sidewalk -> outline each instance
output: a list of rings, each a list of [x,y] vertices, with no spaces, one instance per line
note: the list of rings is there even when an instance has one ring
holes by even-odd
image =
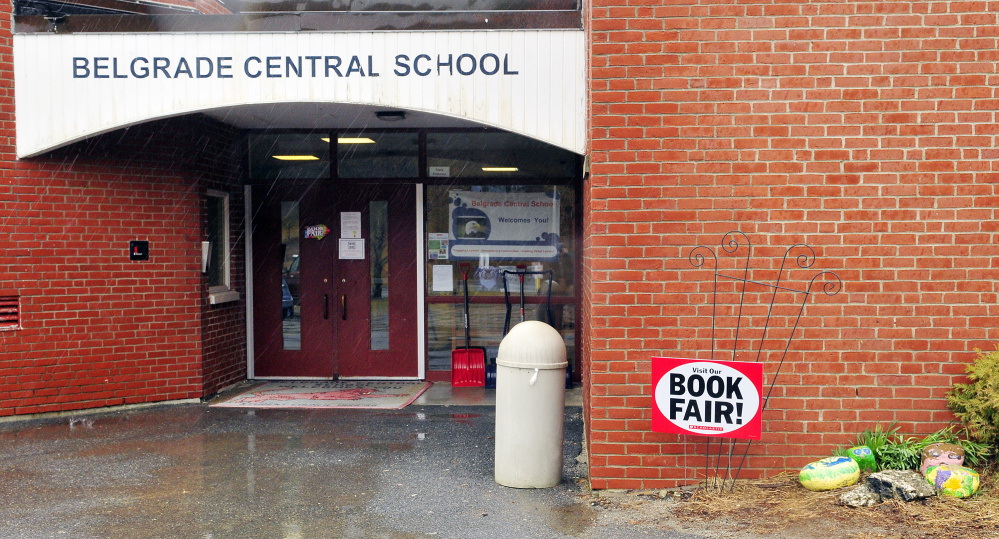
[[[400,410],[255,410],[211,408],[204,404],[184,404],[0,424],[0,538],[66,537],[87,538],[181,537],[185,538],[260,537],[302,538],[323,537],[445,537],[449,538],[678,537],[652,527],[603,524],[586,491],[585,467],[576,461],[582,447],[582,411],[577,405],[566,408],[563,483],[553,489],[523,490],[502,487],[493,482],[494,407],[486,405],[458,406],[441,396],[440,389],[426,395],[425,403]]]

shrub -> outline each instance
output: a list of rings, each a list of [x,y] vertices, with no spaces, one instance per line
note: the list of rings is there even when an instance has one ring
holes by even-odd
[[[882,455],[886,447],[890,445],[893,441],[899,438],[898,433],[899,428],[894,422],[884,429],[881,424],[876,424],[873,429],[867,429],[858,435],[856,441],[855,446],[867,446],[872,452],[875,457],[877,467],[875,471],[880,471],[885,468]],[[836,456],[848,456],[848,447],[839,447],[832,452]]]
[[[883,430],[881,424],[876,424],[873,430],[867,429],[857,436],[857,446],[863,445],[869,447],[880,465],[881,460],[880,455],[885,446],[889,445],[893,439],[897,439],[899,427],[894,422]]]
[[[907,470],[918,468],[921,463],[921,451],[927,444],[920,441],[915,437],[899,436],[884,445],[875,455],[878,469]]]
[[[948,396],[948,407],[966,428],[972,439],[994,449],[999,447],[999,346],[997,350],[987,354],[979,351],[979,356],[965,368],[971,383],[963,384],[956,384]]]

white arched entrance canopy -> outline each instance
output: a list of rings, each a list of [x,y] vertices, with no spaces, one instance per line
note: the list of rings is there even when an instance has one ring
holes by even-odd
[[[17,157],[30,157],[93,135],[160,118],[233,107],[291,103],[341,103],[429,112],[507,130],[583,154],[586,143],[585,48],[582,30],[488,31],[251,33],[45,34],[15,34],[14,39]]]

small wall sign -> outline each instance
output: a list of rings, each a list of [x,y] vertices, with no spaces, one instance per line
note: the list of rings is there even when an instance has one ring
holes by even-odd
[[[321,240],[329,234],[330,230],[327,226],[323,224],[319,224],[305,227],[304,232],[304,239],[314,239]]]
[[[147,241],[133,240],[129,242],[129,256],[130,260],[144,261],[149,259],[149,242]]]
[[[429,166],[428,177],[437,177],[446,178],[450,177],[450,166]]]
[[[705,436],[760,440],[762,432],[762,388],[763,380],[762,363],[696,360],[660,357],[653,357],[652,362],[652,431]]]

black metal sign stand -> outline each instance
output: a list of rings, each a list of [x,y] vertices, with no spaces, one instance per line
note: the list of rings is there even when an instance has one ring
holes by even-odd
[[[741,248],[740,237],[745,241],[745,266],[742,278],[719,272],[717,255],[713,249],[703,245],[693,248],[688,257],[692,267],[701,268],[709,256],[714,262],[714,280],[712,294],[711,360],[714,360],[717,313],[718,279],[720,278],[742,283],[737,314],[735,320],[732,360],[735,360],[739,342],[739,332],[742,320],[747,284],[758,285],[773,290],[755,361],[760,362],[778,290],[802,295],[794,326],[788,336],[783,353],[772,376],[760,413],[765,410],[778,375],[786,357],[806,304],[812,292],[812,288],[821,277],[821,292],[834,297],[842,288],[842,280],[832,271],[823,271],[814,275],[803,290],[782,286],[781,282],[788,258],[792,256],[798,268],[809,269],[816,259],[814,250],[806,244],[795,244],[786,249],[775,283],[763,282],[749,279],[750,264],[752,257],[752,244],[747,235],[740,231],[730,231],[722,238],[722,250],[729,255],[737,255]],[[733,454],[738,440],[731,438],[725,474],[719,488],[718,481],[725,442],[720,438],[715,468],[714,487],[723,491],[730,475],[732,481],[730,490],[734,489],[735,484],[747,457],[752,441],[748,440],[737,470],[731,474]],[[705,489],[707,485],[711,458],[711,438],[707,437],[705,464]]]

